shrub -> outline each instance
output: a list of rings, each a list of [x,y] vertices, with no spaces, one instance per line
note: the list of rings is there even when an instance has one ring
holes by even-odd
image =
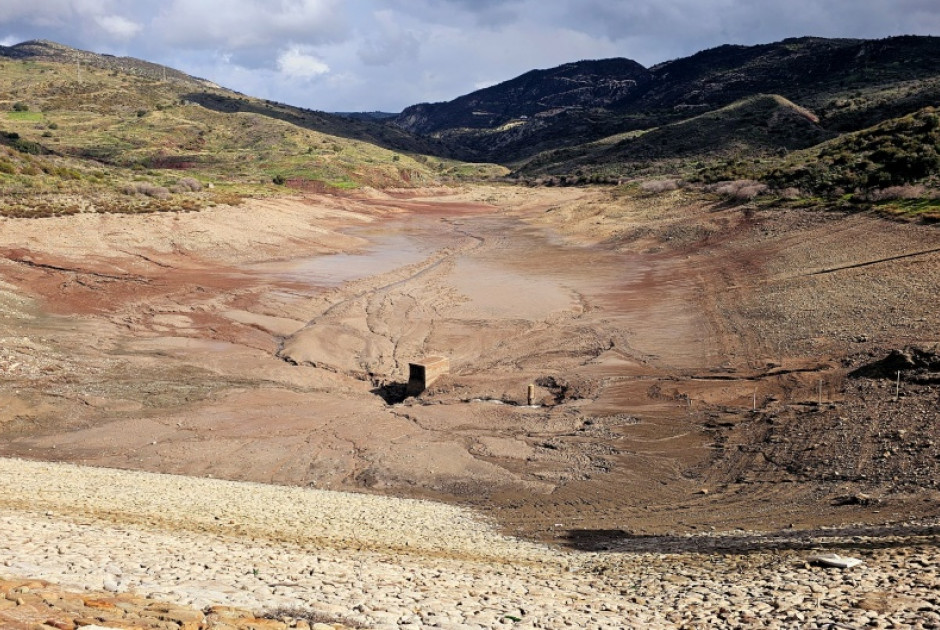
[[[928,192],[925,186],[921,185],[904,185],[902,186],[893,186],[879,190],[872,191],[869,196],[871,201],[886,201],[912,199],[920,199],[928,196]]]
[[[734,180],[736,181],[719,182],[708,187],[707,189],[726,198],[737,200],[749,200],[761,195],[767,193],[769,189],[767,185],[753,180]]]
[[[644,192],[655,194],[675,190],[679,188],[679,183],[675,180],[652,180],[644,182],[640,185],[640,189]]]
[[[18,112],[25,112],[29,111],[29,106],[22,102],[16,102],[13,106],[13,111]]]
[[[276,185],[284,185],[286,181],[282,174],[276,174],[272,179],[273,183]]]
[[[203,187],[201,183],[194,178],[188,177],[180,180],[174,185],[171,187],[171,191],[175,193],[196,192],[201,191]]]
[[[127,195],[131,195],[142,194],[157,199],[165,200],[170,198],[170,192],[167,188],[159,186],[146,182],[136,182],[138,183],[125,184],[120,188],[121,192]]]
[[[21,138],[19,134],[15,132],[5,133],[6,140],[11,147],[21,153],[34,155],[38,155],[48,153],[48,152],[43,146],[38,143]]]

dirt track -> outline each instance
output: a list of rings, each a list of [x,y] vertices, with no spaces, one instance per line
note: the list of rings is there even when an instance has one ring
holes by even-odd
[[[0,222],[0,366],[5,378],[0,395],[0,455],[441,499],[480,507],[511,532],[560,542],[707,528],[773,530],[855,522],[885,523],[939,513],[940,444],[936,382],[903,378],[900,395],[887,379],[846,379],[847,372],[913,343],[939,342],[940,230],[871,217],[711,206],[677,193],[645,199],[611,199],[607,192],[581,189],[476,188],[459,192],[285,199],[184,215],[90,216]],[[431,353],[450,357],[453,372],[419,398],[390,405],[405,378],[408,361]],[[528,383],[537,383],[538,407],[523,406]]]

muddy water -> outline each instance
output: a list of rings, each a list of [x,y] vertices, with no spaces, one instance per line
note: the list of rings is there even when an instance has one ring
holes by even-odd
[[[638,359],[671,368],[700,368],[710,355],[705,319],[691,301],[697,282],[696,271],[680,260],[568,244],[548,230],[535,228],[521,220],[482,209],[476,215],[428,211],[373,226],[350,229],[344,233],[366,243],[359,251],[253,265],[252,271],[318,287],[337,287],[348,282],[366,279],[423,262],[447,249],[458,250],[473,238],[480,243],[453,256],[443,284],[458,295],[457,304],[441,313],[452,319],[493,321],[514,320],[541,321],[564,313],[612,330],[614,345]]]
[[[392,225],[381,228],[362,228],[349,231],[349,235],[364,240],[367,244],[357,252],[328,254],[285,261],[270,262],[253,265],[250,270],[255,273],[268,274],[275,278],[317,286],[335,287],[347,282],[365,278],[419,262],[428,256],[433,250],[433,245],[415,234],[405,226],[396,227]]]

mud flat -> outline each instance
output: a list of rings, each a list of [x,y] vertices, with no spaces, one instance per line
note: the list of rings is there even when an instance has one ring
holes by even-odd
[[[750,531],[651,541],[658,551],[575,552],[556,549],[504,536],[473,512],[436,503],[297,488],[0,459],[0,527],[0,586],[9,585],[0,606],[0,623],[13,628],[26,619],[67,624],[80,612],[87,623],[99,616],[117,628],[129,623],[142,628],[208,627],[207,617],[221,624],[218,606],[244,608],[259,616],[292,617],[290,622],[233,621],[212,627],[298,627],[297,620],[311,613],[375,627],[485,628],[503,625],[524,628],[652,628],[722,626],[822,628],[832,624],[934,628],[940,624],[938,522],[906,523],[903,530],[871,536],[840,530],[819,531],[791,546]],[[833,550],[865,561],[850,571],[808,565],[812,554]],[[17,575],[58,583],[60,590],[33,582],[11,582]],[[725,553],[699,554],[690,548],[725,546]],[[732,550],[737,545],[753,546],[747,554]]]
[[[479,510],[510,535],[564,545],[581,536],[616,545],[620,538],[731,530],[796,531],[861,522],[880,527],[940,515],[940,393],[930,370],[903,369],[900,386],[885,376],[850,376],[895,351],[939,342],[940,232],[936,227],[891,222],[874,216],[725,206],[682,190],[646,196],[602,189],[470,187],[463,189],[261,200],[191,214],[139,216],[93,215],[0,222],[0,455],[174,474],[438,500]],[[409,362],[424,356],[447,356],[452,369],[419,397],[402,400]],[[535,385],[535,405],[525,405],[529,385]]]

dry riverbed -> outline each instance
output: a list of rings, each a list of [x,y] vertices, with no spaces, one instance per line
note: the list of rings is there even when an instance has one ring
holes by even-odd
[[[863,625],[937,623],[936,520],[940,515],[940,310],[940,232],[936,227],[889,222],[874,216],[730,206],[682,190],[646,196],[607,189],[473,187],[461,189],[293,197],[177,215],[80,215],[39,220],[0,219],[0,451],[3,461],[4,570],[13,578],[42,578],[74,587],[125,591],[199,609],[221,602],[260,614],[298,606],[373,625],[587,627]],[[428,355],[448,356],[452,371],[418,398],[400,399],[409,361]],[[866,564],[846,571],[805,566],[816,547],[860,556]],[[59,461],[128,471],[62,467]],[[536,405],[524,405],[528,385],[535,385]]]

